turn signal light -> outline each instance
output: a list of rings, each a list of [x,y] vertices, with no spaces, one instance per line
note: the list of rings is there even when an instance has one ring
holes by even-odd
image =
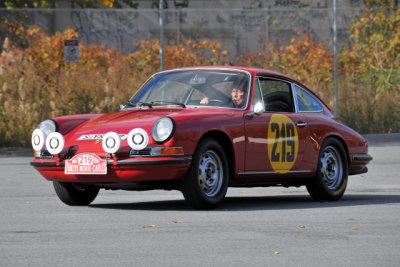
[[[163,147],[165,148],[161,148],[160,155],[183,155],[183,148],[179,147]]]
[[[184,154],[183,149],[182,147],[153,147],[151,151],[151,155],[154,156],[163,156],[178,155],[182,155]]]

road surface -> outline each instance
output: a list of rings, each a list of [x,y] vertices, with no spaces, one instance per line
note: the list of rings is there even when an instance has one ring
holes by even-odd
[[[379,142],[379,135],[377,140],[371,139],[370,154],[374,157],[367,174],[351,176],[347,190],[342,200],[335,202],[313,202],[304,188],[229,188],[226,200],[214,211],[194,211],[185,203],[179,191],[158,191],[136,192],[102,190],[90,207],[72,207],[62,204],[55,194],[51,183],[42,178],[29,164],[32,158],[12,152],[0,155],[0,266],[245,266],[399,266],[400,259],[400,142]]]

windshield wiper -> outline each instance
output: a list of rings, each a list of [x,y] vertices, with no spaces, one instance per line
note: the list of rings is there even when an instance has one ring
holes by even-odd
[[[125,106],[136,107],[136,105],[132,103],[129,101],[124,104]]]
[[[186,108],[186,105],[182,103],[178,102],[166,101],[152,101],[151,104],[171,104],[181,106],[181,107]]]
[[[149,103],[145,102],[139,102],[136,104],[134,104],[128,101],[128,102],[125,103],[125,106],[134,107],[149,106],[147,107],[152,108],[153,104],[153,102]]]
[[[127,108],[128,107],[135,107],[136,105],[132,103],[129,101],[123,104],[120,104],[120,110],[123,110]]]
[[[152,108],[153,104],[153,102],[150,103],[146,102],[139,102],[135,105],[140,106],[149,106],[147,107]]]

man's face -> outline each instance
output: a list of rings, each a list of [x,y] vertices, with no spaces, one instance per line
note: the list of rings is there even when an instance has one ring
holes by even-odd
[[[240,106],[244,105],[244,96],[245,92],[237,88],[233,88],[232,90],[231,97],[232,95],[232,100],[236,106]]]

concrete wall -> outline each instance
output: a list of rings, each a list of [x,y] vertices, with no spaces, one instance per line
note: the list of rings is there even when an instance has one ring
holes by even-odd
[[[229,57],[234,58],[240,53],[250,50],[254,51],[260,49],[266,41],[273,41],[282,44],[286,44],[296,35],[296,31],[310,32],[315,40],[331,45],[332,37],[333,13],[331,0],[243,0],[221,0],[217,1],[205,0],[187,0],[188,8],[176,8],[173,0],[166,0],[168,7],[164,11],[165,38],[170,44],[189,39],[206,39],[219,41],[224,43],[229,52]],[[49,32],[62,31],[68,28],[78,29],[80,41],[86,44],[105,44],[109,47],[131,52],[136,49],[135,42],[142,39],[159,39],[159,14],[156,8],[159,0],[135,0],[139,5],[139,9],[69,9],[69,1],[57,1],[58,9],[50,10],[36,9],[13,12],[6,10],[0,10],[0,16],[9,18],[10,20],[17,19],[18,12],[27,14],[27,24],[36,25]],[[362,0],[338,0],[338,14],[339,44],[346,45],[350,39],[348,30],[353,18],[362,12]]]

